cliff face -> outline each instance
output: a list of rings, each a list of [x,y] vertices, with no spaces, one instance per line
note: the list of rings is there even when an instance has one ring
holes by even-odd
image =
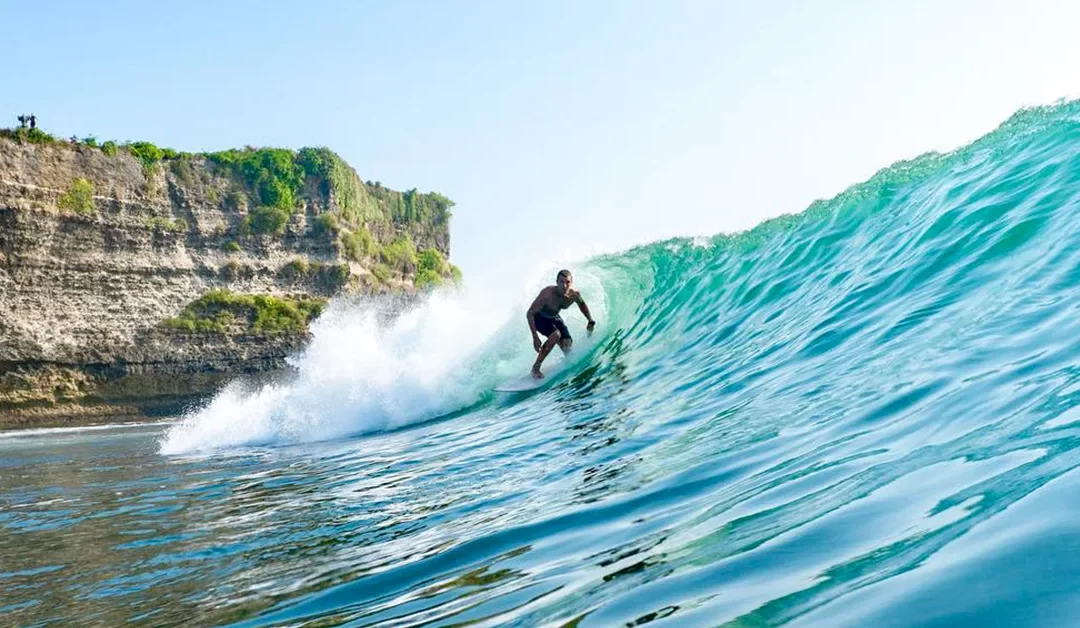
[[[339,293],[413,292],[417,283],[434,284],[457,271],[442,260],[449,254],[449,201],[440,196],[397,192],[365,184],[330,151],[292,152],[232,151],[226,154],[157,156],[135,148],[106,151],[86,145],[20,142],[0,137],[0,422],[47,414],[110,412],[97,403],[127,404],[150,410],[206,392],[235,374],[274,370],[307,339],[306,321],[318,310],[319,301]],[[268,295],[275,298],[241,299],[234,295]]]

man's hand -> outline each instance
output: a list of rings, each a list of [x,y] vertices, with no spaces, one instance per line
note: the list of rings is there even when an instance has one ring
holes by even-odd
[[[542,348],[542,344],[538,336],[534,335],[533,338],[533,345],[536,352],[539,353]]]
[[[590,320],[587,324],[587,332],[590,336],[591,335],[595,327],[596,323],[594,320]]]

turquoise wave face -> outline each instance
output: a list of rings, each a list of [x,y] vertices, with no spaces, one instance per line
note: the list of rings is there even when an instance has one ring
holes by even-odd
[[[161,456],[156,444],[162,428],[1,439],[0,580],[0,614],[18,624],[77,616],[105,624],[202,625],[687,625],[794,626],[1069,625],[1080,615],[1077,503],[1080,480],[1080,104],[1063,104],[1020,112],[993,133],[960,150],[898,163],[838,196],[740,235],[658,243],[588,261],[579,274],[603,305],[602,334],[568,374],[544,391],[524,396],[458,395],[452,414],[401,429],[285,447],[241,448],[209,455]],[[517,359],[488,347],[475,353],[478,362]],[[95,551],[57,551],[87,538]],[[78,479],[56,496],[57,474]],[[473,364],[481,379],[497,371]],[[445,405],[416,404],[426,414]],[[296,406],[316,406],[313,393]]]

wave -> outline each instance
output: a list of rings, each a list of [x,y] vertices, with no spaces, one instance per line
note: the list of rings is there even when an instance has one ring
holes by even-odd
[[[681,390],[701,409],[731,405],[740,389],[751,395],[809,393],[825,383],[892,396],[910,394],[920,397],[948,388],[951,381],[928,374],[915,378],[904,369],[984,351],[991,314],[1052,319],[1066,295],[1054,291],[1073,274],[1070,251],[1077,228],[1076,189],[1080,104],[1071,102],[1021,111],[988,135],[950,154],[931,153],[893,165],[827,201],[817,201],[800,214],[780,216],[740,234],[659,242],[575,264],[576,278],[602,324],[599,339],[606,352],[578,351],[582,366],[597,366],[615,346],[621,361],[640,369],[633,390]],[[290,361],[296,372],[291,381],[250,389],[234,384],[168,431],[160,446],[163,453],[327,440],[421,422],[493,400],[490,389],[501,380],[526,370],[533,354],[520,315],[542,280],[502,301],[467,293],[440,292],[414,308],[391,317],[371,303],[337,300],[314,325],[312,345]],[[572,332],[582,338],[581,321],[571,314]],[[853,397],[845,412],[862,407]],[[1020,330],[1025,339],[1039,327]]]

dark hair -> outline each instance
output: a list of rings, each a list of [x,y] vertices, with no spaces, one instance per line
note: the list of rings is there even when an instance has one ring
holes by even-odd
[[[556,282],[565,275],[568,278],[572,277],[571,276],[571,272],[567,269],[563,269],[558,272],[556,278]]]

